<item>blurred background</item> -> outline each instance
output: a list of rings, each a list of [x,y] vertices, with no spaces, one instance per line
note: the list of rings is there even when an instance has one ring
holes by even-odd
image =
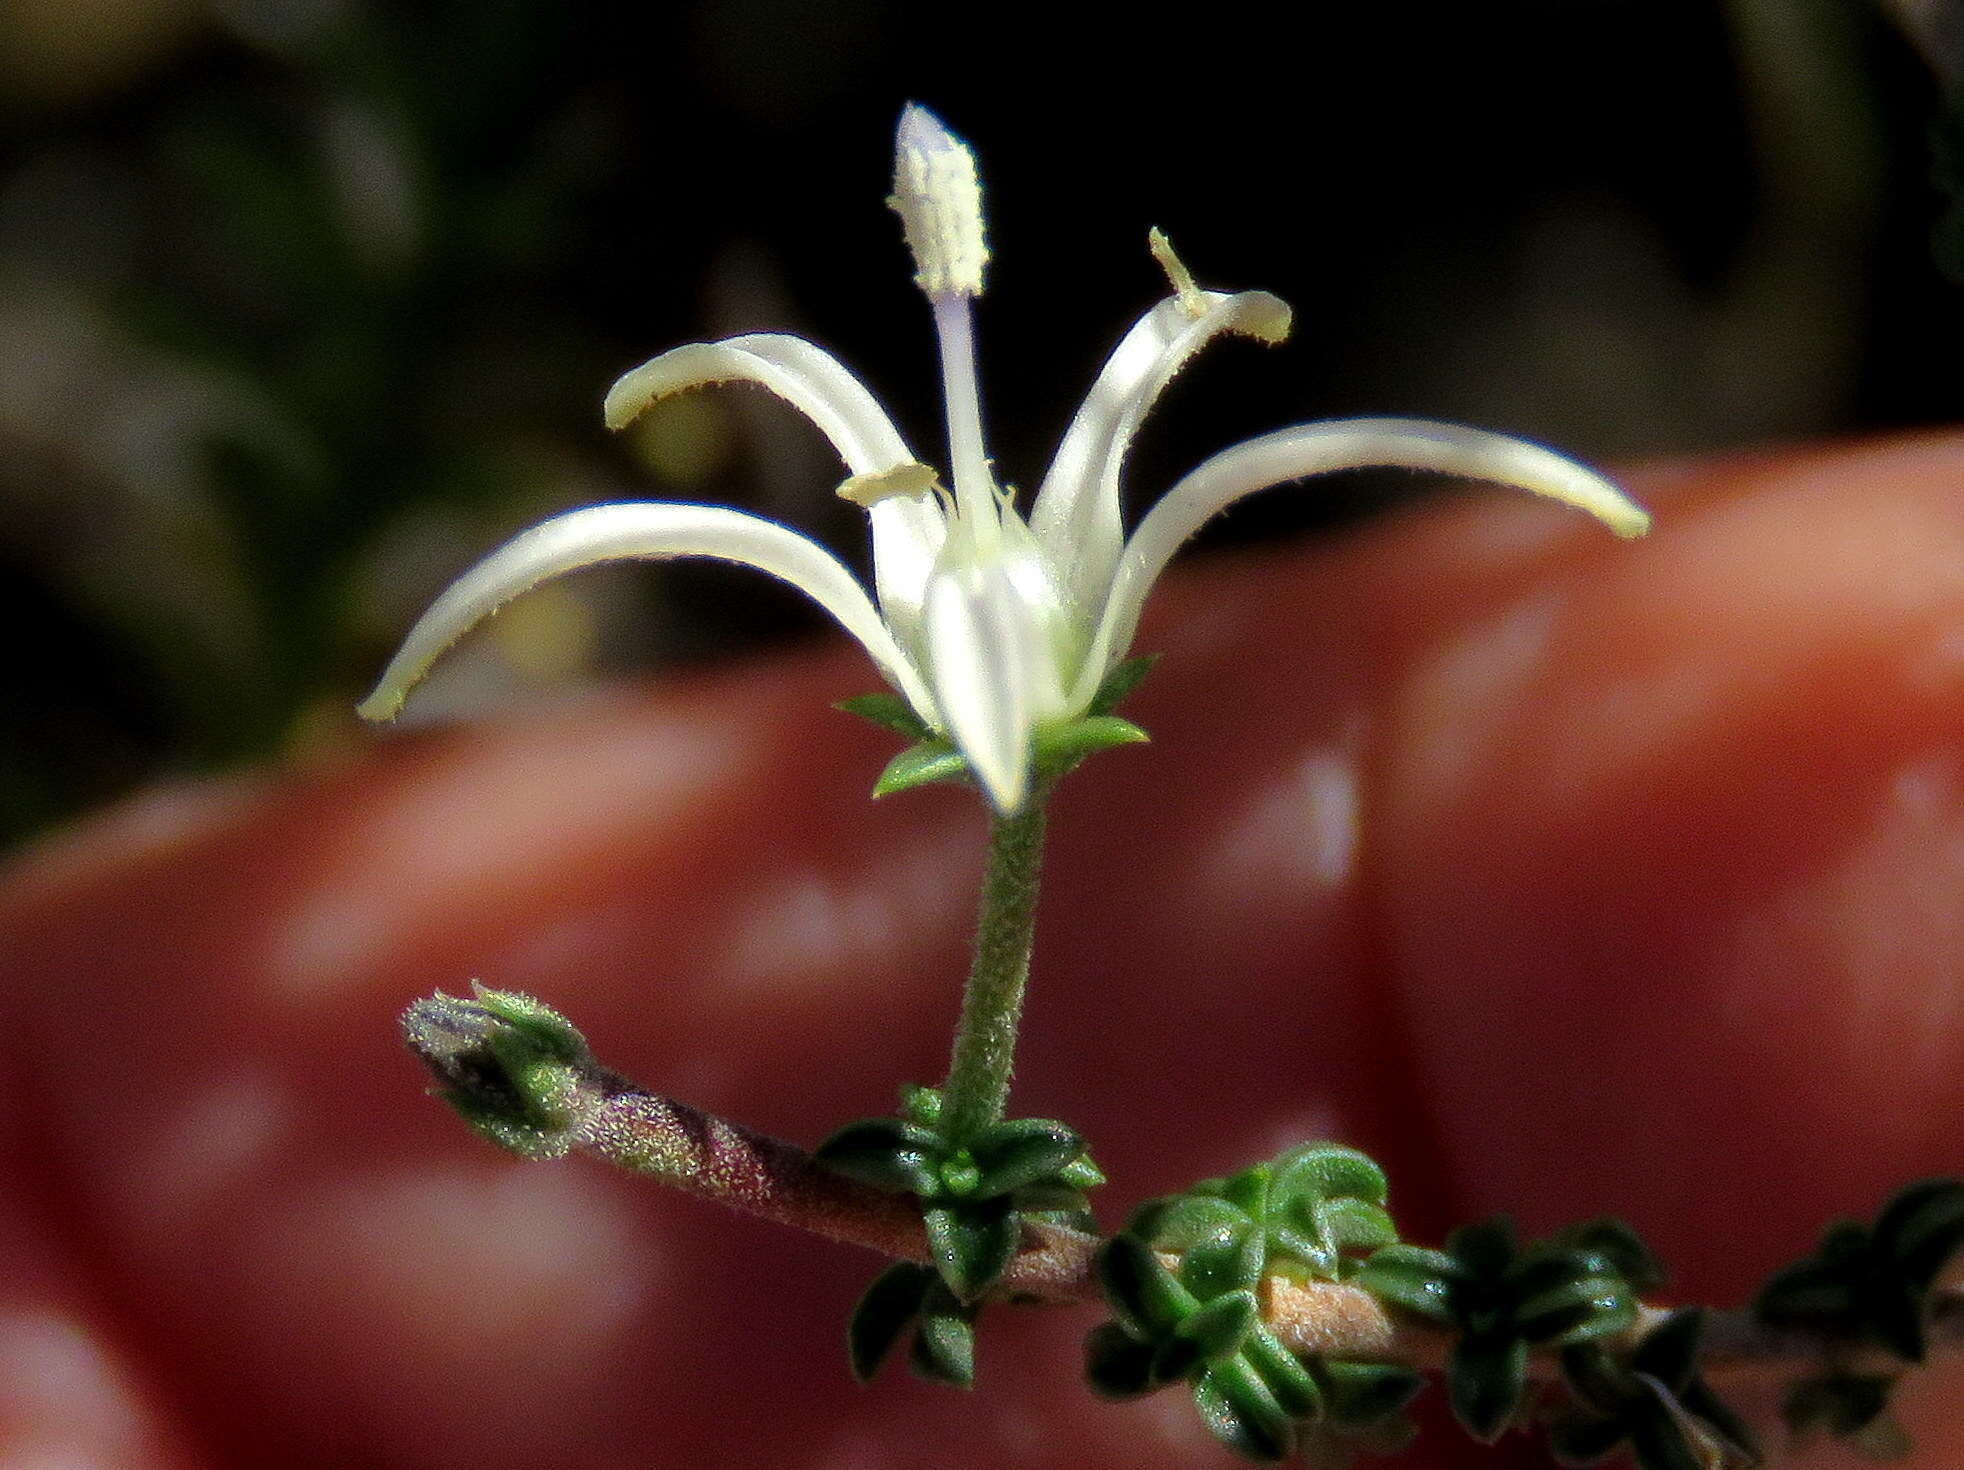
[[[1026,19],[888,0],[748,0],[579,6],[559,0],[7,0],[0,8],[0,622],[15,653],[0,713],[0,847],[152,777],[260,760],[321,761],[365,738],[349,709],[424,603],[480,553],[543,514],[598,499],[652,496],[733,502],[793,523],[863,560],[863,517],[830,493],[841,473],[814,432],[755,390],[676,399],[617,441],[599,426],[598,401],[617,374],[674,343],[764,328],[812,335],[873,384],[926,458],[941,457],[929,327],[885,199],[892,123],[909,98],[930,104],[980,155],[996,256],[980,317],[985,407],[1002,476],[1029,488],[1111,342],[1163,288],[1145,233],[1162,225],[1204,285],[1275,290],[1297,308],[1297,339],[1279,352],[1229,345],[1181,379],[1152,423],[1131,471],[1133,514],[1182,469],[1232,439],[1298,419],[1368,412],[1435,415],[1534,436],[1601,463],[1938,422],[1958,415],[1964,227],[1952,192],[1964,149],[1943,102],[1958,13],[1909,0],[1492,0],[1370,5],[1206,6],[1154,25],[1138,11],[1055,4]],[[726,568],[674,564],[587,574],[523,599],[445,664],[420,707],[444,718],[806,634],[818,618],[795,594]],[[1317,534],[1414,490],[1362,477],[1261,498],[1227,519],[1215,539]]]

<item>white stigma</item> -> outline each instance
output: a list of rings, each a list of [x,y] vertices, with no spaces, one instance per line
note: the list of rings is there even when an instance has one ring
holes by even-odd
[[[914,103],[904,109],[896,134],[894,194],[888,202],[901,216],[905,238],[916,265],[916,284],[931,295],[979,296],[987,251],[984,240],[980,190],[973,154],[930,111]]]

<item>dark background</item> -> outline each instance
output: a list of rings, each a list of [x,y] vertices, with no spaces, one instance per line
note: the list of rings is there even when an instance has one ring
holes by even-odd
[[[1162,225],[1205,285],[1273,289],[1297,308],[1297,339],[1278,352],[1229,345],[1179,381],[1133,461],[1134,511],[1184,467],[1234,438],[1297,419],[1376,411],[1450,417],[1538,437],[1602,462],[1937,422],[1956,415],[1964,298],[1946,279],[1938,81],[1883,8],[1846,0],[1488,0],[1479,4],[1195,6],[1172,26],[1101,7],[948,8],[880,0],[750,0],[622,7],[514,0],[408,5],[336,0],[10,0],[0,11],[0,616],[16,654],[0,720],[0,844],[155,775],[258,759],[317,760],[364,738],[348,709],[427,598],[497,539],[557,508],[632,495],[730,501],[791,521],[857,558],[864,533],[818,437],[754,392],[682,398],[617,443],[598,424],[598,401],[614,375],[674,343],[764,327],[808,333],[862,373],[928,458],[941,455],[929,329],[885,198],[892,122],[907,99],[932,105],[979,153],[996,256],[979,318],[991,449],[1006,480],[1030,487],[1105,351],[1162,287],[1144,232]],[[619,671],[716,657],[813,626],[802,600],[753,576],[692,565],[591,574],[527,598],[449,661],[422,703],[435,716],[472,712]],[[1238,508],[1219,540],[1329,528],[1411,490],[1360,476]]]

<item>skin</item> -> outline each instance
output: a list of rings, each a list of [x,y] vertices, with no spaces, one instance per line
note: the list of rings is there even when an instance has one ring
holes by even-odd
[[[552,998],[616,1067],[695,1103],[804,1143],[942,1072],[983,829],[971,792],[864,800],[890,743],[825,704],[873,685],[863,661],[834,646],[729,672],[503,716],[471,729],[369,740],[331,766],[152,792],[26,854],[0,885],[8,1123],[0,1138],[0,1465],[695,1466],[717,1459],[811,1467],[1224,1465],[1178,1396],[1108,1407],[1073,1381],[1086,1312],[993,1313],[973,1397],[889,1375],[867,1392],[846,1382],[839,1326],[875,1259],[673,1196],[584,1162],[521,1166],[480,1145],[433,1102],[391,1028],[408,998],[476,978]],[[1206,562],[1158,594],[1139,645],[1167,656],[1128,708],[1156,743],[1100,757],[1060,789],[1015,1111],[1071,1119],[1112,1176],[1104,1213],[1318,1135],[1356,1142],[1384,1162],[1409,1237],[1505,1207],[1531,1232],[1605,1211],[1629,1217],[1673,1267],[1681,1298],[1733,1304],[1837,1214],[1869,1213],[1895,1185],[1964,1164],[1964,436],[1928,438],[1656,469],[1630,477],[1659,529],[1632,546],[1554,508],[1488,493],[1443,496],[1318,547]],[[1924,1470],[1964,1460],[1964,1398],[1955,1354],[1901,1396]],[[1470,1451],[1433,1407],[1411,1465],[1537,1464],[1538,1450]]]

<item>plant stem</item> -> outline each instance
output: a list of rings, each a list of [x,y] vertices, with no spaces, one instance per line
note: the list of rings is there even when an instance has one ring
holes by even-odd
[[[941,1105],[940,1130],[945,1138],[959,1146],[1002,1118],[1008,1092],[1023,994],[1029,971],[1041,855],[1045,828],[1044,789],[1032,790],[1022,809],[1008,817],[993,817],[987,862],[982,884],[972,966],[965,991]]]

